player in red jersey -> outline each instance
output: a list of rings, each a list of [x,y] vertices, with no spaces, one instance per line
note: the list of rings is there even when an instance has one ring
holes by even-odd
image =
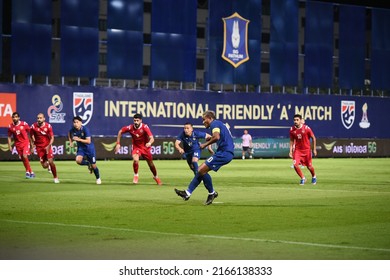
[[[19,157],[22,161],[26,171],[25,175],[27,179],[31,179],[35,177],[35,175],[31,168],[30,163],[28,157],[30,154],[30,144],[31,140],[30,135],[30,129],[29,125],[25,122],[20,120],[20,116],[18,112],[13,112],[12,119],[13,123],[10,124],[8,128],[8,147],[12,154],[12,138],[13,138],[16,149],[18,153]]]
[[[54,183],[59,183],[59,178],[58,180],[56,166],[53,159],[54,159],[52,147],[54,140],[54,136],[52,126],[48,123],[45,122],[45,118],[43,113],[39,113],[37,116],[37,122],[32,125],[30,129],[31,136],[33,144],[31,149],[33,153],[34,145],[35,145],[37,153],[40,159],[40,162],[43,168],[50,170],[52,174],[54,179]]]
[[[313,132],[309,126],[305,125],[302,121],[302,116],[297,113],[294,117],[294,126],[291,127],[289,135],[290,135],[290,150],[289,155],[293,160],[294,169],[301,179],[300,181],[300,185],[304,185],[306,180],[304,175],[299,165],[306,166],[310,172],[312,176],[312,184],[315,185],[317,181],[315,171],[312,165],[312,158],[311,143],[310,139],[312,139],[313,145],[313,153],[315,157],[317,155],[316,146],[316,138]]]
[[[156,168],[154,164],[152,155],[151,151],[151,147],[154,141],[153,135],[150,129],[147,124],[142,123],[142,115],[137,113],[133,117],[133,124],[123,127],[118,131],[116,148],[115,149],[115,153],[119,152],[120,146],[120,141],[122,134],[127,133],[131,134],[132,140],[132,146],[133,168],[134,174],[133,183],[137,185],[139,176],[138,173],[140,155],[146,160],[149,167],[153,175],[153,178],[158,185],[163,185],[159,177],[158,177]]]

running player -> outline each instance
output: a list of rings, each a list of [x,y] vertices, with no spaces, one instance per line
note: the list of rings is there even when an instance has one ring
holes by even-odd
[[[30,128],[28,124],[24,121],[20,121],[20,116],[18,112],[13,112],[12,117],[13,122],[9,125],[8,130],[8,147],[12,154],[12,138],[13,138],[16,149],[20,159],[21,159],[25,168],[26,173],[25,174],[26,179],[30,179],[35,178],[35,175],[31,168],[31,166],[28,157],[30,154],[30,145],[31,141],[30,134]]]
[[[43,113],[39,113],[37,116],[37,122],[32,125],[30,129],[31,137],[33,144],[31,148],[32,153],[35,145],[37,153],[40,159],[41,164],[44,169],[48,169],[52,174],[54,179],[54,183],[58,183],[60,182],[57,176],[57,172],[53,154],[52,145],[54,141],[54,136],[52,126],[48,123],[45,122],[45,118]]]
[[[117,143],[115,149],[115,153],[119,152],[120,146],[120,142],[122,134],[127,133],[131,134],[132,140],[132,147],[133,169],[134,172],[133,183],[137,185],[139,178],[138,169],[139,171],[139,161],[141,156],[145,159],[153,176],[154,181],[159,185],[163,185],[159,177],[158,177],[156,168],[154,164],[152,155],[151,151],[151,147],[154,142],[154,138],[152,132],[147,124],[142,123],[142,115],[137,113],[133,117],[133,124],[128,125],[121,128],[118,132],[117,139]]]
[[[76,141],[77,145],[77,150],[76,163],[80,165],[87,165],[90,173],[93,172],[96,178],[96,184],[101,184],[102,182],[100,176],[99,170],[96,164],[96,153],[95,148],[90,131],[87,127],[82,125],[82,118],[76,115],[73,119],[73,126],[68,133],[68,137],[70,142],[70,146],[73,146]]]

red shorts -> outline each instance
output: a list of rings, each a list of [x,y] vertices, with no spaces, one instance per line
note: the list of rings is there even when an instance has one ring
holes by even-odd
[[[151,160],[153,159],[151,151],[151,148],[134,146],[133,144],[132,149],[132,155],[134,155],[136,154],[143,157],[146,160]]]
[[[50,148],[48,154],[45,147],[36,147],[37,154],[40,159],[40,161],[41,163],[53,158],[53,151],[51,146]]]
[[[293,161],[294,165],[297,163],[302,165],[311,167],[312,165],[312,155],[311,150],[295,150],[293,154]]]
[[[28,142],[26,143],[21,143],[17,145],[15,145],[18,155],[21,157],[24,155],[30,155],[30,143]]]

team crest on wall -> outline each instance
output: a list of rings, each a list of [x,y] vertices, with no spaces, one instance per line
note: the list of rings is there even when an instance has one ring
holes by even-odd
[[[222,18],[224,26],[224,32],[223,49],[222,58],[231,64],[236,68],[243,63],[249,60],[248,49],[248,30],[249,20],[245,19],[236,12],[234,14],[226,18]]]
[[[93,113],[93,93],[91,92],[74,92],[73,95],[73,112],[74,116],[80,116],[83,121],[83,125],[84,125],[88,124],[92,117]]]
[[[343,126],[347,129],[350,129],[352,126],[354,122],[355,118],[355,101],[347,101],[343,100],[342,102],[341,100],[341,118]]]

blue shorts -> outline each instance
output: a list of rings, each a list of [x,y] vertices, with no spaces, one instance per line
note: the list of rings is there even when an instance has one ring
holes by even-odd
[[[234,155],[234,154],[230,152],[226,152],[218,151],[216,153],[207,159],[205,163],[210,169],[214,171],[218,171],[222,166],[228,164],[233,159]]]
[[[85,149],[81,148],[78,148],[77,152],[77,156],[82,156],[82,157],[87,159],[91,164],[95,164],[96,162],[96,153],[94,148]]]
[[[201,149],[197,149],[191,152],[185,153],[185,157],[187,161],[188,164],[191,164],[194,157],[199,159],[201,154]]]

